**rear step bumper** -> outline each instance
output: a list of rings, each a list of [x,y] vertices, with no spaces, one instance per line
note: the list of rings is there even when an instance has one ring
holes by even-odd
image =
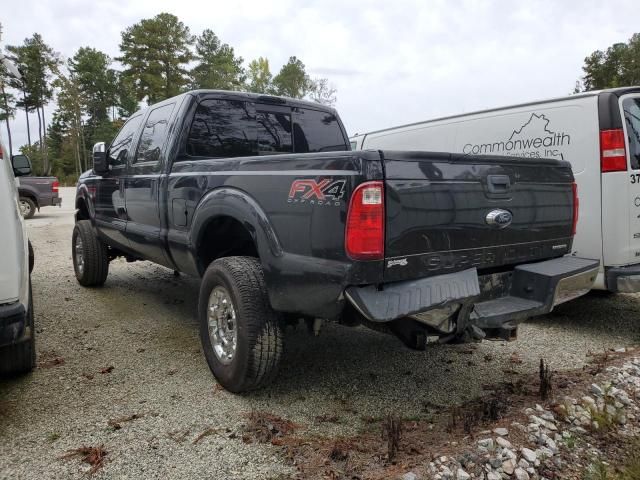
[[[348,287],[344,293],[354,307],[367,319],[374,322],[387,322],[401,318],[447,307],[454,304],[474,305],[472,309],[461,309],[470,312],[467,320],[481,329],[513,328],[518,322],[530,317],[550,312],[554,306],[585,294],[591,289],[599,269],[599,261],[568,256],[541,262],[517,266],[513,271],[501,276],[492,276],[491,281],[482,281],[482,288],[475,268],[456,273],[415,280],[392,283],[379,290],[374,286]]]

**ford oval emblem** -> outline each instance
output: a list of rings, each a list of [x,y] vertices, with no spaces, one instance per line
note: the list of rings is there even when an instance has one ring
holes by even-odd
[[[486,223],[491,226],[498,228],[504,228],[511,224],[513,218],[511,212],[507,210],[501,209],[494,209],[487,214],[485,218]]]

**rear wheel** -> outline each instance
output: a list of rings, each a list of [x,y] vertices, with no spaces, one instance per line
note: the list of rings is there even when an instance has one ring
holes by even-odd
[[[29,301],[25,334],[25,338],[18,343],[0,348],[0,375],[5,376],[14,376],[26,374],[33,370],[36,364],[35,335],[35,329],[33,307],[33,303],[31,295],[31,285],[29,285]]]
[[[269,383],[276,375],[283,349],[283,333],[279,315],[270,307],[262,267],[257,259],[250,257],[228,257],[214,261],[205,272],[200,289],[199,304],[200,335],[206,359],[212,372],[220,384],[228,390],[237,393],[259,388]]]
[[[31,198],[25,197],[20,197],[19,200],[20,212],[25,219],[29,219],[34,216],[37,208],[35,202]]]
[[[96,236],[89,220],[82,220],[77,222],[73,231],[72,242],[72,255],[75,274],[79,283],[84,286],[100,286],[104,284],[108,274],[109,262],[107,248],[103,242]]]

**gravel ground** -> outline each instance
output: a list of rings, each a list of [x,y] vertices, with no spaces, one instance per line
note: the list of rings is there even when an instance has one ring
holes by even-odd
[[[483,386],[513,378],[513,371],[534,373],[542,356],[554,369],[575,369],[585,362],[587,352],[636,343],[640,338],[640,298],[636,295],[590,295],[561,306],[553,314],[530,321],[521,327],[517,342],[484,342],[476,346],[436,346],[424,352],[409,351],[395,338],[363,329],[328,325],[317,338],[307,334],[305,327],[288,331],[287,348],[280,376],[272,387],[241,397],[218,389],[201,352],[196,323],[198,280],[183,276],[175,278],[171,271],[144,261],[128,265],[123,259],[111,263],[108,281],[100,290],[79,287],[73,273],[70,242],[73,225],[73,189],[63,188],[63,208],[45,208],[27,223],[36,258],[33,281],[39,363],[40,367],[23,379],[0,382],[0,478],[85,478],[88,467],[75,459],[61,459],[61,454],[78,447],[103,445],[108,453],[104,467],[94,478],[273,478],[292,472],[269,446],[243,443],[240,436],[245,414],[255,410],[269,411],[300,424],[302,433],[334,436],[353,433],[362,427],[362,416],[378,417],[392,411],[404,417],[421,416],[427,406],[449,406],[482,394]],[[107,421],[134,414],[142,416],[114,430]],[[317,415],[338,415],[339,423],[317,422]],[[217,433],[192,443],[206,428],[217,428]]]

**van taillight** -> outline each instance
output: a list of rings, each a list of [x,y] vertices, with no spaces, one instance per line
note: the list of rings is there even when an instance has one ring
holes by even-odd
[[[573,197],[573,209],[572,232],[572,236],[576,235],[578,219],[579,215],[579,200],[577,188],[577,185],[574,181],[572,185]]]
[[[624,133],[622,129],[614,129],[610,130],[604,130],[600,131],[601,172],[627,171],[627,161],[625,149],[625,144]]]
[[[347,255],[354,260],[378,260],[384,258],[384,189],[383,182],[377,181],[363,183],[356,188],[351,197],[347,218],[345,237],[345,247]]]
[[[59,191],[59,182],[56,178],[52,183],[52,192],[54,193],[58,193]]]

